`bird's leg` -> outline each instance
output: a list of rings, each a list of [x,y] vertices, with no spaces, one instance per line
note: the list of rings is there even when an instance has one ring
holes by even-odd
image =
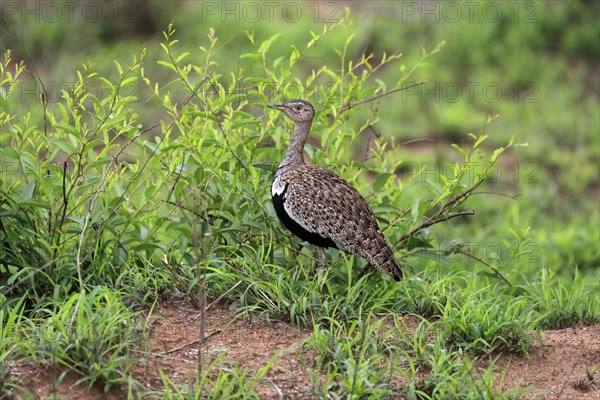
[[[299,264],[297,261],[295,267],[293,274],[292,272],[292,280],[296,280],[298,274],[299,268]]]
[[[318,269],[318,286],[321,287],[323,283],[323,277],[326,267],[327,269],[326,260],[326,256],[324,248],[320,247],[317,247],[318,257],[317,265]]]

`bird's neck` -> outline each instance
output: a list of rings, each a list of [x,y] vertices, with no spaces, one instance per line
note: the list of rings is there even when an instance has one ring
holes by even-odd
[[[310,122],[296,123],[293,135],[291,139],[286,153],[278,169],[281,170],[297,166],[304,164],[303,149],[310,131],[312,121]]]

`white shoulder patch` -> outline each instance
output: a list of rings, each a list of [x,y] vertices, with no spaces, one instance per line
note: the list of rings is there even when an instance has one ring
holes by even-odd
[[[281,195],[285,189],[285,183],[281,182],[282,181],[278,178],[280,177],[276,177],[272,185],[272,196],[279,195]]]

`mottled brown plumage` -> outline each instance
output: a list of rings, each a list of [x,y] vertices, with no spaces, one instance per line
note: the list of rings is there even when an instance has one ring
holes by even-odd
[[[372,211],[357,190],[333,172],[318,166],[305,164],[303,158],[303,148],[309,133],[315,110],[310,103],[302,100],[289,100],[281,104],[268,106],[281,111],[296,123],[295,130],[284,158],[278,168],[272,186],[273,203],[278,216],[284,225],[302,239],[321,247],[335,247],[348,253],[365,258],[369,264],[397,280],[402,279],[402,273]]]

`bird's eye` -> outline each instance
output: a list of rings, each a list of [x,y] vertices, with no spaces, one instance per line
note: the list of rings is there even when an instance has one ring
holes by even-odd
[[[299,111],[303,108],[301,106],[297,105],[296,107],[295,105],[295,110],[298,111]]]

